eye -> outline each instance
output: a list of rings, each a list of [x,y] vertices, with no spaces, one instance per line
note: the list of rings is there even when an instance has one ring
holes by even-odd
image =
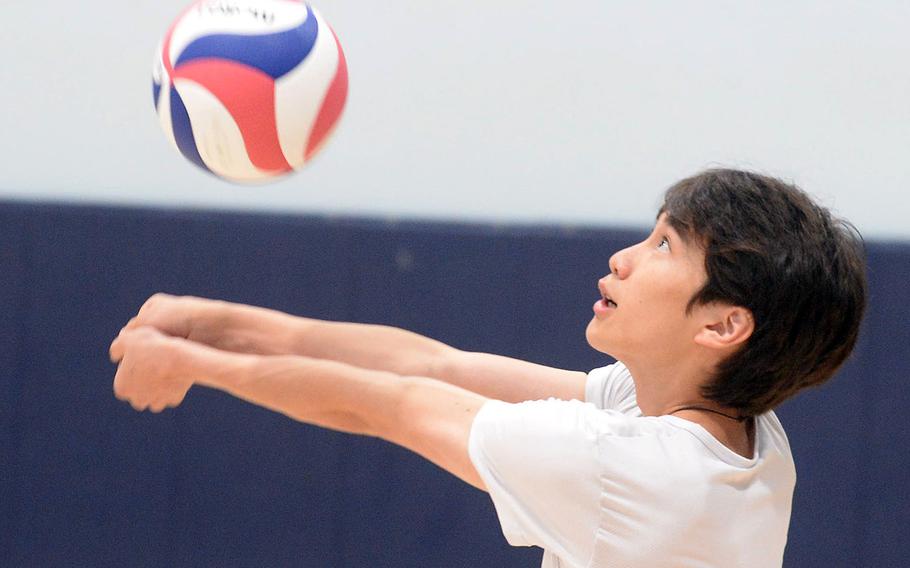
[[[661,237],[660,242],[657,248],[660,250],[663,250],[670,251],[670,244],[669,240],[666,236],[662,236],[664,237]]]

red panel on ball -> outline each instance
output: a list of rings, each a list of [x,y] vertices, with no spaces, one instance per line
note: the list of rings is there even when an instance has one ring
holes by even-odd
[[[305,152],[305,161],[309,159],[318,149],[337,121],[345,105],[348,88],[348,78],[346,62],[340,43],[332,30],[338,53],[338,64],[335,75],[323,101],[322,105],[308,140]]]
[[[272,172],[286,172],[292,169],[282,151],[277,134],[275,109],[274,80],[268,75],[257,69],[238,63],[217,59],[198,59],[181,64],[175,71],[175,78],[191,80],[206,88],[221,102],[232,116],[240,130],[251,162],[258,168]]]

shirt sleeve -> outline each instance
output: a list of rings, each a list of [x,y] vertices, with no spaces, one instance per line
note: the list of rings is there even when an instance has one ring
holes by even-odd
[[[594,404],[598,409],[615,410],[628,415],[641,415],[637,403],[634,382],[628,369],[621,362],[592,370],[587,376],[585,390],[585,401]]]
[[[579,565],[585,565],[592,555],[599,514],[600,485],[596,422],[599,411],[592,405],[581,402],[550,399],[512,404],[494,400],[487,401],[474,419],[469,439],[469,454],[493,501],[504,535],[509,543],[516,546],[537,545]]]

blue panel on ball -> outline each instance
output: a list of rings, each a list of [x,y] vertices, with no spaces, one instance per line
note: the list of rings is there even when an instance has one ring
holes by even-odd
[[[153,95],[154,103],[156,111],[158,111],[159,105],[159,99],[161,88],[161,84],[158,82],[153,80]]]
[[[171,116],[174,139],[181,153],[189,160],[204,170],[211,172],[202,159],[199,153],[196,145],[191,123],[188,113],[176,89],[171,86],[170,93],[170,100]]]
[[[318,33],[318,24],[312,10],[307,5],[307,17],[301,25],[293,29],[277,33],[257,35],[231,34],[217,34],[200,37],[189,44],[179,55],[174,65],[175,70],[183,63],[199,58],[214,58],[230,60],[248,65],[262,71],[276,80],[293,69],[306,58],[314,46]]]

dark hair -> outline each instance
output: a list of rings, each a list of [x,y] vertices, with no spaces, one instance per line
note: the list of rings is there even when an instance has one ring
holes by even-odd
[[[702,387],[702,396],[751,416],[770,410],[802,389],[823,383],[835,373],[854,348],[865,308],[867,287],[862,237],[851,224],[834,216],[798,188],[774,178],[740,170],[713,169],[683,180],[667,190],[661,210],[675,230],[704,249],[707,283],[690,299],[689,308],[718,301],[750,309],[756,327],[744,346],[719,364],[712,379]]]

